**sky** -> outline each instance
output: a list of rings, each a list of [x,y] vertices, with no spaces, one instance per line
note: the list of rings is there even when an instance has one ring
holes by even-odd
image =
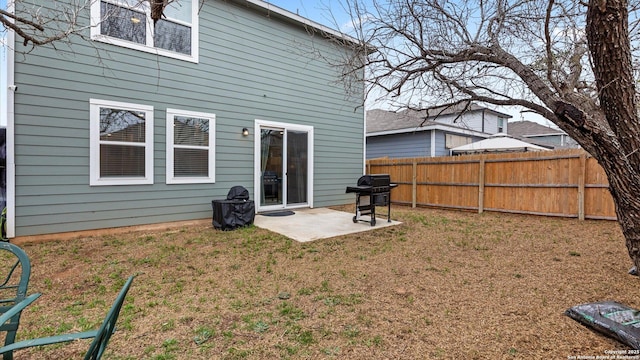
[[[348,30],[351,20],[343,5],[344,0],[321,0],[313,1],[293,0],[264,0],[267,2],[284,9],[319,23],[328,27],[348,33]],[[511,121],[530,120],[546,126],[556,127],[547,120],[539,116],[529,113],[525,114],[521,113],[519,108],[501,108],[496,110],[512,115]],[[373,2],[370,0],[365,0],[365,7]]]
[[[313,1],[293,0],[265,0],[269,3],[298,15],[309,19],[333,29],[348,33],[351,22],[350,17],[344,7],[344,0],[317,0]],[[5,58],[5,53],[0,48],[0,99],[5,98],[6,94],[2,94],[3,90],[6,90],[6,73],[1,70],[5,68],[3,61]],[[522,120],[522,115],[515,109],[500,109],[513,116],[512,121],[517,120]],[[527,115],[527,120],[532,120],[540,123],[544,125],[551,125],[543,119],[534,118],[530,119]],[[4,112],[0,111],[0,126],[4,126],[7,120],[2,117]],[[5,9],[7,0],[0,0],[0,8]],[[365,6],[371,4],[372,0],[364,0]],[[2,43],[2,39],[0,39],[0,44]]]
[[[313,1],[293,0],[264,0],[267,2],[274,5],[319,23],[328,27],[348,33],[348,30],[351,20],[343,5],[344,0],[323,0]],[[521,113],[519,108],[501,108],[496,110],[512,115],[511,121],[529,120],[534,121],[547,126],[556,126],[543,118],[530,113],[526,114]],[[365,7],[373,1],[370,0],[365,1]],[[379,105],[375,105],[371,107],[379,107]]]
[[[321,0],[313,1],[291,0],[265,0],[267,2],[294,13],[314,21],[331,28],[338,30],[347,24],[350,23],[350,18],[344,8],[341,0]]]

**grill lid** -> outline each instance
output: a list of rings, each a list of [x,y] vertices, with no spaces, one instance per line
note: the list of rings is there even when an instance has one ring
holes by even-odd
[[[359,186],[385,187],[388,187],[390,184],[390,175],[386,174],[371,174],[367,175],[364,175],[359,178],[357,184]]]

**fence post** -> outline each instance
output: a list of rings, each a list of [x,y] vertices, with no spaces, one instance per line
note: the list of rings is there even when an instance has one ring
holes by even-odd
[[[478,201],[478,213],[483,213],[484,207],[484,199],[485,177],[485,159],[483,155],[479,163],[479,178]]]
[[[414,158],[412,165],[412,208],[416,208],[417,204],[417,160]]]
[[[586,161],[586,154],[580,154],[580,167],[578,177],[578,216],[579,220],[585,220],[585,195]]]

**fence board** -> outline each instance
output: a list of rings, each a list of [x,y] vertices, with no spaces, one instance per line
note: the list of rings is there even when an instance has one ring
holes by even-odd
[[[384,173],[389,174],[398,187],[392,191],[392,202],[396,203],[482,211],[493,211],[556,216],[616,220],[615,207],[609,191],[606,175],[595,159],[581,149],[547,152],[512,153],[402,159],[378,159],[366,161],[369,174]]]

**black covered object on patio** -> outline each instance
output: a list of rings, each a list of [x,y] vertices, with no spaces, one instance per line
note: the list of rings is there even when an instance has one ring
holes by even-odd
[[[232,230],[253,224],[255,216],[255,204],[253,200],[249,200],[249,194],[246,188],[239,186],[234,186],[229,191],[226,199],[222,200],[212,200],[213,217],[212,222],[214,228],[224,230]]]

